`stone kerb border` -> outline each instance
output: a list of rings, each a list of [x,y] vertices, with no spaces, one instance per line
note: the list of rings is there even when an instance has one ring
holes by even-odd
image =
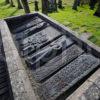
[[[14,98],[14,100],[36,100],[36,98],[33,90],[32,89],[31,84],[29,80],[28,75],[27,75],[24,67],[21,61],[21,59],[19,55],[16,47],[14,43],[9,29],[8,28],[8,27],[5,21],[3,20],[1,20],[0,23],[0,27],[3,43],[4,48],[6,59],[6,60],[8,67],[9,74],[11,82],[12,89]]]

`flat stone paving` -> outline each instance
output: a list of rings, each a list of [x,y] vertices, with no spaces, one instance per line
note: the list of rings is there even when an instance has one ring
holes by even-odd
[[[64,51],[62,53],[51,60],[43,66],[42,66],[34,71],[33,74],[35,78],[37,81],[41,81],[52,74],[53,73],[59,69],[63,67],[73,60],[84,52],[82,49],[75,45],[73,45]]]
[[[48,100],[54,100],[59,96],[66,91],[77,82],[83,77],[87,75],[90,72],[96,67],[99,65],[99,59],[96,58],[89,54],[84,54],[80,56],[68,65],[61,70],[56,74],[49,79],[41,85],[40,90],[39,88],[39,93],[41,93],[41,94],[44,98],[44,100],[47,100],[48,97]]]

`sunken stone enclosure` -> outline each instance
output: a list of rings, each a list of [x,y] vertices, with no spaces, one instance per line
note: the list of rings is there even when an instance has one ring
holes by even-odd
[[[0,28],[3,46],[6,59],[7,67],[9,74],[11,86],[10,90],[12,91],[11,94],[13,96],[11,100],[63,100],[67,99],[73,92],[91,76],[95,71],[99,69],[100,65],[100,51],[99,47],[97,47],[85,40],[83,40],[78,37],[77,37],[75,33],[64,26],[56,22],[44,15],[39,13],[35,13],[33,14],[29,14],[5,19],[0,21]],[[0,86],[2,86],[2,84],[0,83]],[[1,82],[1,78],[0,77],[0,81]],[[1,70],[0,73],[1,75]],[[0,92],[1,94],[1,89]]]

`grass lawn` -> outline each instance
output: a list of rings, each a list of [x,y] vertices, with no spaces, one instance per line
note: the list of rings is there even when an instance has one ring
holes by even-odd
[[[65,8],[66,9],[60,10],[59,8],[58,12],[50,13],[49,16],[61,23],[75,31],[79,33],[80,34],[87,32],[87,33],[91,33],[93,35],[90,40],[99,46],[100,46],[100,18],[93,16],[94,11],[93,11],[88,8],[90,7],[86,5],[82,7],[80,7],[79,6],[78,11],[76,11],[72,10],[72,6],[71,8],[73,0],[65,0],[63,1]],[[7,4],[6,6],[4,1],[6,0],[0,0],[0,19],[12,16],[20,15],[24,14],[24,11],[23,10],[19,10],[15,7],[13,7],[13,8],[8,5]],[[34,4],[32,2],[30,5],[31,12],[33,12],[34,8]],[[41,3],[39,6],[40,10],[41,8]],[[16,2],[15,3],[16,5]]]

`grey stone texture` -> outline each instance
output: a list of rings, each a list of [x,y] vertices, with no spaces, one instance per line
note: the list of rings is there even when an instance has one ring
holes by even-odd
[[[14,34],[15,33],[18,33],[31,27],[34,26],[43,21],[43,20],[37,17],[32,18],[34,19],[30,19],[26,21],[21,23],[22,24],[16,27],[18,28],[13,29]]]
[[[90,72],[96,67],[100,64],[99,59],[96,58],[91,55],[88,54],[84,54],[80,56],[72,62],[57,73],[41,85],[40,90],[39,90],[41,94],[44,98],[44,100],[46,100],[48,97],[48,100],[54,100],[64,92],[67,90],[73,85],[77,82],[83,77],[85,76]]]
[[[22,39],[26,38],[31,35],[34,34],[34,33],[46,28],[49,24],[46,23],[46,22],[43,22],[39,23],[29,28],[24,30],[24,31],[19,32],[14,35],[14,37],[17,41]]]
[[[87,100],[100,100],[100,88],[99,88],[94,84],[90,86],[82,95],[84,95],[84,96],[86,99]],[[82,100],[82,96],[80,98]]]
[[[53,73],[59,69],[63,67],[73,60],[84,52],[82,49],[75,45],[73,45],[64,51],[62,53],[51,60],[43,66],[42,66],[34,71],[33,74],[35,78],[37,81],[41,81],[52,74]]]
[[[74,43],[72,40],[67,37],[63,35],[64,36],[62,36],[53,42],[50,43],[50,44],[36,52],[31,55],[30,54],[27,58],[26,56],[26,61],[30,67],[33,67],[31,68],[36,69],[40,67],[45,63],[52,59],[58,55],[67,48]]]
[[[40,48],[42,46],[56,38],[62,34],[58,33],[60,32],[58,31],[52,27],[50,26],[45,29],[30,36],[20,41],[19,42],[20,46],[19,44],[20,48],[22,48],[22,50],[20,51],[24,52],[21,54],[26,55],[27,55],[31,52],[35,50]]]

